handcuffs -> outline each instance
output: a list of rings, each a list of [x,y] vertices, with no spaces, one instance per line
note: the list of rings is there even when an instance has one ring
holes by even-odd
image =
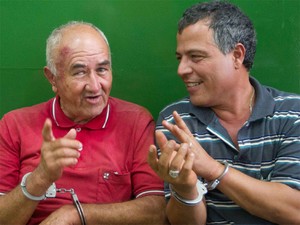
[[[54,198],[56,197],[56,193],[65,193],[69,192],[70,193],[74,204],[79,214],[81,222],[82,225],[86,225],[86,222],[83,210],[80,202],[73,188],[69,189],[61,188],[57,189],[55,183],[52,183],[52,184],[48,189],[44,195],[40,196],[34,196],[32,195],[27,191],[26,184],[27,177],[32,173],[30,172],[24,175],[20,184],[23,194],[29,199],[35,201],[39,201],[44,200],[47,198]]]

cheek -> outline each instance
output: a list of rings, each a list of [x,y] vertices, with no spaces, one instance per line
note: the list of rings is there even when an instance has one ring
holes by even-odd
[[[103,81],[102,84],[101,84],[104,91],[109,93],[111,89],[112,85],[112,77],[109,77]]]
[[[80,95],[84,90],[84,84],[80,82],[76,82],[66,79],[68,80],[61,80],[58,87],[57,88],[57,93],[61,95],[69,96],[71,98]]]

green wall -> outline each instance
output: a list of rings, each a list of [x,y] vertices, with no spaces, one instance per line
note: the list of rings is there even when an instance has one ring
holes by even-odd
[[[175,56],[176,39],[175,41],[177,22],[185,8],[197,2],[192,0],[0,0],[0,119],[7,111],[45,101],[53,96],[50,86],[43,75],[43,67],[45,63],[45,41],[52,29],[71,20],[82,20],[93,23],[105,32],[110,42],[112,53],[114,82],[111,95],[143,105],[150,110],[155,118],[160,110],[167,104],[186,95],[185,89],[176,73],[177,63]],[[300,94],[300,0],[231,0],[240,6],[253,20],[257,30],[258,38],[258,46],[255,64],[251,74],[263,83],[283,90]]]

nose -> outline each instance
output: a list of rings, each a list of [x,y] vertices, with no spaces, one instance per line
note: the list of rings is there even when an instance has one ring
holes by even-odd
[[[189,63],[188,59],[187,59],[184,57],[183,56],[179,62],[179,63],[178,67],[177,72],[180,77],[184,77],[182,76],[192,73],[192,69]]]
[[[96,92],[100,90],[101,88],[101,78],[95,73],[97,72],[91,71],[88,77],[88,80],[86,85],[86,89],[91,92]]]

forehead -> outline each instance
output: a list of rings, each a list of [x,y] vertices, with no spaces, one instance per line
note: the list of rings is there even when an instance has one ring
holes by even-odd
[[[109,48],[106,42],[102,36],[94,29],[86,25],[77,25],[77,26],[66,28],[63,32],[61,41],[57,49],[58,58],[61,59],[62,56],[65,60],[66,59],[80,53],[90,55],[95,55],[100,54],[109,56]]]
[[[177,33],[177,49],[179,50],[182,48],[186,49],[187,48],[191,48],[196,46],[200,47],[201,46],[216,46],[216,45],[213,38],[213,31],[209,26],[208,22],[204,20],[201,20],[196,23],[188,26],[180,33]]]

